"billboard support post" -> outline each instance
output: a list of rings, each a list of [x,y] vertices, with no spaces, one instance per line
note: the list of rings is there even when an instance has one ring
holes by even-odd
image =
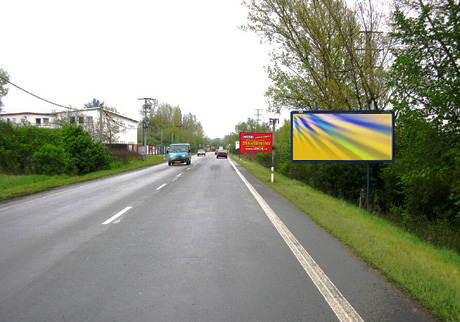
[[[367,163],[367,185],[366,200],[366,204],[367,210],[369,213],[369,198],[370,182],[370,163]]]
[[[317,185],[317,162],[314,162],[314,189],[316,189]],[[315,112],[319,111],[318,110],[318,104],[319,103],[315,102]]]

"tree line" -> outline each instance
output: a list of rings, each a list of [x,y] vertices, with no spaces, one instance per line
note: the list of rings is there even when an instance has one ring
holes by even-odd
[[[271,65],[266,68],[271,84],[266,93],[271,111],[279,111],[284,108],[300,110],[314,110],[316,102],[321,110],[349,111],[364,110],[394,110],[396,119],[395,134],[395,163],[371,164],[371,211],[395,222],[432,243],[460,251],[460,37],[460,4],[450,0],[396,0],[389,18],[385,17],[372,1],[357,1],[355,8],[348,6],[345,0],[249,0],[243,2],[249,10],[248,22],[244,28],[258,34],[261,39],[274,45]],[[327,193],[358,205],[366,186],[366,164],[318,164],[316,172],[317,188]],[[291,163],[290,123],[286,122],[277,131],[275,137],[275,166],[277,171],[314,186],[314,164]],[[271,166],[271,155],[260,154],[256,157],[263,165]]]
[[[146,124],[147,130],[147,145],[159,145],[168,146],[173,143],[187,142],[191,144],[191,148],[195,151],[199,148],[204,146],[210,141],[206,137],[201,123],[197,120],[196,116],[190,112],[183,115],[181,110],[178,106],[174,106],[168,103],[161,103],[145,117],[139,126],[138,135],[138,141],[142,143],[142,128],[143,124]]]

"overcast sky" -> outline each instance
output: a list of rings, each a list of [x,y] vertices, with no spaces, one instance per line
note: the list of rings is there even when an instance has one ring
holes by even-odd
[[[47,0],[2,0],[1,5],[2,32],[0,38],[0,65],[10,76],[10,81],[41,97],[56,103],[79,108],[96,98],[118,109],[122,114],[139,120],[142,103],[138,98],[149,97],[180,107],[183,114],[190,112],[196,115],[208,137],[221,137],[233,131],[236,124],[250,117],[255,118],[256,109],[263,109],[266,122],[271,115],[265,112],[267,108],[264,93],[270,83],[263,68],[269,63],[268,46],[260,44],[256,34],[242,31],[238,27],[246,22],[246,9],[240,4],[240,0],[132,0],[128,1],[108,0],[81,0],[77,1]],[[43,102],[9,85],[9,94],[3,99],[5,112],[49,112],[53,109],[62,109]]]

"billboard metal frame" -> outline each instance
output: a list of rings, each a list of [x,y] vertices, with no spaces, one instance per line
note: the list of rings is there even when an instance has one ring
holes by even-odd
[[[291,162],[298,163],[389,163],[394,162],[395,158],[395,136],[394,132],[395,126],[395,119],[393,111],[292,111],[290,120],[291,124]],[[391,131],[392,129],[391,138],[392,142],[391,153],[392,154],[391,159],[385,160],[318,160],[314,159],[310,160],[294,160],[294,117],[292,117],[297,114],[301,115],[312,114],[338,114],[355,115],[360,114],[387,115],[391,115]]]

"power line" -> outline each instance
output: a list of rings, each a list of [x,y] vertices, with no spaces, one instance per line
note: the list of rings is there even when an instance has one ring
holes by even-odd
[[[28,94],[43,101],[56,106],[72,110],[78,110],[78,109],[70,107],[71,106],[66,106],[52,102],[39,96],[34,94],[15,84],[10,81],[6,78],[0,75],[0,79],[1,78],[5,81],[11,85]]]
[[[11,85],[28,94],[43,101],[56,106],[75,111],[80,112],[81,110],[67,106],[66,106],[59,104],[53,102],[43,98],[30,92],[19,86],[13,83],[6,78],[0,75],[0,79],[1,78],[5,81]],[[109,119],[115,124],[125,129],[129,128],[122,123],[116,122],[105,110],[104,112]]]
[[[116,121],[115,120],[115,119],[111,117],[109,113],[111,113],[104,110],[103,110],[108,119],[113,122],[115,124],[119,126],[125,128],[123,129],[128,129],[128,127],[122,123],[120,123]]]

